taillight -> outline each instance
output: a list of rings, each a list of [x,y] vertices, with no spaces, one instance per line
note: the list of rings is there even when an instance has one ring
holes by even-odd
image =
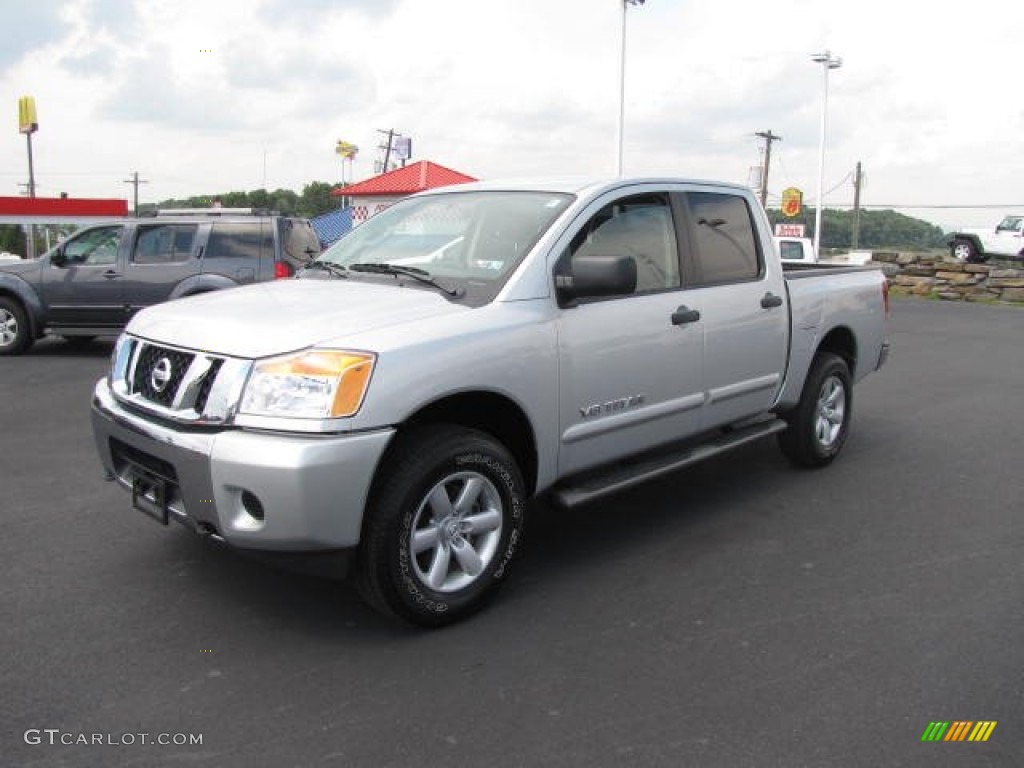
[[[275,262],[274,271],[274,279],[285,279],[293,276],[293,271],[290,265],[285,262],[280,261]]]

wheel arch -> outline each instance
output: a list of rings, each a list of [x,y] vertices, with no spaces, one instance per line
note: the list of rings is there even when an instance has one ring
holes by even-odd
[[[971,244],[977,255],[981,255],[985,253],[980,237],[972,233],[954,233],[949,239],[948,244],[951,249],[955,247],[958,241],[965,241]]]
[[[436,423],[452,424],[482,431],[490,435],[504,445],[516,461],[522,474],[528,496],[535,492],[538,472],[538,456],[535,432],[524,410],[510,398],[502,394],[489,391],[470,391],[448,395],[423,406],[409,416],[399,428],[399,432],[413,427]]]
[[[839,326],[830,330],[822,339],[815,351],[812,360],[823,352],[829,352],[837,355],[845,361],[850,372],[851,376],[855,375],[858,357],[858,352],[856,338],[852,331],[847,326]]]
[[[38,338],[42,336],[45,325],[45,312],[41,301],[28,284],[21,280],[7,275],[0,275],[0,297],[8,298],[18,302],[24,310],[28,320],[32,338]]]

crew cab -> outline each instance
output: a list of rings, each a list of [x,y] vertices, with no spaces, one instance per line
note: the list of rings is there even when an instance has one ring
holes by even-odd
[[[279,216],[253,209],[167,209],[152,217],[105,222],[83,228],[38,259],[0,263],[0,356],[24,353],[35,340],[47,334],[63,336],[71,341],[84,341],[99,335],[117,335],[138,310],[171,299],[262,281],[288,277],[320,252],[319,242],[307,219]]]
[[[1006,215],[995,228],[966,228],[949,233],[948,242],[953,258],[959,261],[975,263],[984,262],[991,256],[1024,258],[1024,215]]]
[[[886,280],[875,268],[781,265],[764,212],[751,192],[742,186],[677,179],[643,178],[588,182],[480,182],[431,191],[402,200],[349,233],[298,274],[297,278],[164,304],[138,313],[116,345],[109,374],[95,386],[91,410],[96,446],[107,476],[129,492],[134,507],[165,525],[172,520],[234,548],[299,567],[352,576],[371,605],[414,623],[432,627],[459,619],[482,607],[506,576],[521,539],[528,499],[572,508],[772,434],[795,464],[818,468],[835,460],[849,434],[853,385],[884,364],[888,354]]]

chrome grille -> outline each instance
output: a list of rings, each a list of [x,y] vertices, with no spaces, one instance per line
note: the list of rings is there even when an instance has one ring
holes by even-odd
[[[178,349],[126,336],[116,345],[110,378],[113,394],[123,401],[173,420],[201,424],[223,424],[231,418],[241,395],[241,390],[252,365],[251,361],[213,355],[205,352]]]
[[[146,399],[166,407],[171,407],[184,378],[195,356],[191,354],[153,345],[143,345],[136,363],[131,387],[131,391],[140,394]]]

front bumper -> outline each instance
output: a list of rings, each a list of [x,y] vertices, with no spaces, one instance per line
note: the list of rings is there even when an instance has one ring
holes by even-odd
[[[317,552],[350,549],[358,545],[366,500],[377,465],[395,430],[389,429],[342,435],[297,435],[230,429],[183,429],[151,421],[123,407],[112,395],[106,379],[97,383],[92,403],[92,428],[101,461],[108,474],[131,493],[138,507],[158,508],[165,516],[240,549],[282,553]],[[139,483],[139,477],[156,478],[161,490]]]

